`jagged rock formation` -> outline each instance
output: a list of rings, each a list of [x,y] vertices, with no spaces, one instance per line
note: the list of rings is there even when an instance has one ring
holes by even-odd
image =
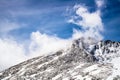
[[[78,40],[74,40],[71,47],[66,50],[61,50],[56,52],[56,53],[45,56],[41,56],[31,59],[19,64],[9,68],[5,70],[0,73],[0,80],[105,80],[112,74],[113,64],[109,63],[110,60],[115,57],[119,57],[120,51],[120,42],[115,42],[109,41],[111,40],[97,42],[89,40],[85,41],[84,39],[76,39]],[[116,76],[115,79],[117,78]]]

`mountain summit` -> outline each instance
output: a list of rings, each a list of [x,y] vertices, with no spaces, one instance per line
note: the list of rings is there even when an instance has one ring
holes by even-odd
[[[116,42],[108,40],[102,41],[97,41],[91,38],[86,39],[82,38],[81,38],[73,41],[71,46],[64,50],[60,50],[55,52],[55,53],[44,56],[40,56],[35,58],[30,59],[17,65],[13,66],[8,69],[4,70],[5,71],[0,72],[0,80],[120,80],[120,66],[119,62],[120,58],[120,42]]]

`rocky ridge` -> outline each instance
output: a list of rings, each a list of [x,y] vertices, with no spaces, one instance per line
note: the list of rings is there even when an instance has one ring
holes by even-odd
[[[114,42],[109,40],[103,41],[98,41],[100,42],[95,41],[91,38],[90,38],[86,40],[83,38],[81,38],[79,39],[74,40],[70,48],[69,48],[65,50],[60,50],[55,53],[45,56],[41,56],[34,58],[31,59],[14,66],[10,67],[10,68],[0,72],[0,80],[107,80],[107,79],[113,72],[113,64],[109,62],[116,57],[119,57],[120,53],[120,42]],[[115,80],[119,80],[118,78]]]

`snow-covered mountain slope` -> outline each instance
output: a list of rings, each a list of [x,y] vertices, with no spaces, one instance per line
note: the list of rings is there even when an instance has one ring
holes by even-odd
[[[82,38],[79,39],[75,40],[74,40],[71,46],[64,50],[60,50],[55,53],[45,56],[41,56],[34,58],[31,59],[19,64],[9,68],[5,70],[0,73],[0,80],[108,80],[112,79],[111,80],[115,79],[118,80],[120,79],[119,74],[120,76],[119,70],[120,72],[120,63],[117,62],[120,62],[120,56],[119,58],[120,52],[120,42],[114,42],[109,40],[105,41],[97,41],[91,38],[86,39]],[[118,61],[116,61],[117,59]]]

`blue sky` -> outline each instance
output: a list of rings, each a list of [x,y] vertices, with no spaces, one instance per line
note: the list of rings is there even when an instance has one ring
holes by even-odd
[[[27,59],[38,56],[53,53],[59,50],[63,49],[67,49],[68,46],[70,46],[72,40],[81,37],[89,37],[89,36],[99,40],[103,39],[106,40],[108,39],[116,41],[120,41],[120,0],[0,0],[0,52],[0,71],[19,63]]]
[[[41,33],[45,33],[51,35],[55,35],[61,38],[70,38],[73,33],[73,28],[78,29],[80,29],[80,27],[74,24],[70,23],[67,22],[67,21],[73,13],[71,12],[70,11],[73,7],[74,5],[78,4],[82,4],[88,7],[89,7],[89,11],[93,11],[97,9],[96,8],[95,1],[93,0],[0,0],[0,24],[3,24],[3,25],[0,25],[0,28],[4,28],[4,27],[4,23],[8,22],[10,26],[10,23],[16,24],[19,26],[12,29],[5,31],[1,29],[0,32],[1,33],[0,36],[3,37],[7,35],[8,36],[12,36],[16,39],[21,40],[26,39],[30,37],[31,32],[40,31]],[[102,16],[101,14],[103,25],[104,23],[104,32],[102,32],[102,34],[104,37],[104,39],[109,39],[119,41],[120,39],[120,21],[120,0],[105,0],[105,5],[102,9]],[[66,9],[69,9],[69,11],[68,10]],[[5,27],[6,28],[9,26]]]

